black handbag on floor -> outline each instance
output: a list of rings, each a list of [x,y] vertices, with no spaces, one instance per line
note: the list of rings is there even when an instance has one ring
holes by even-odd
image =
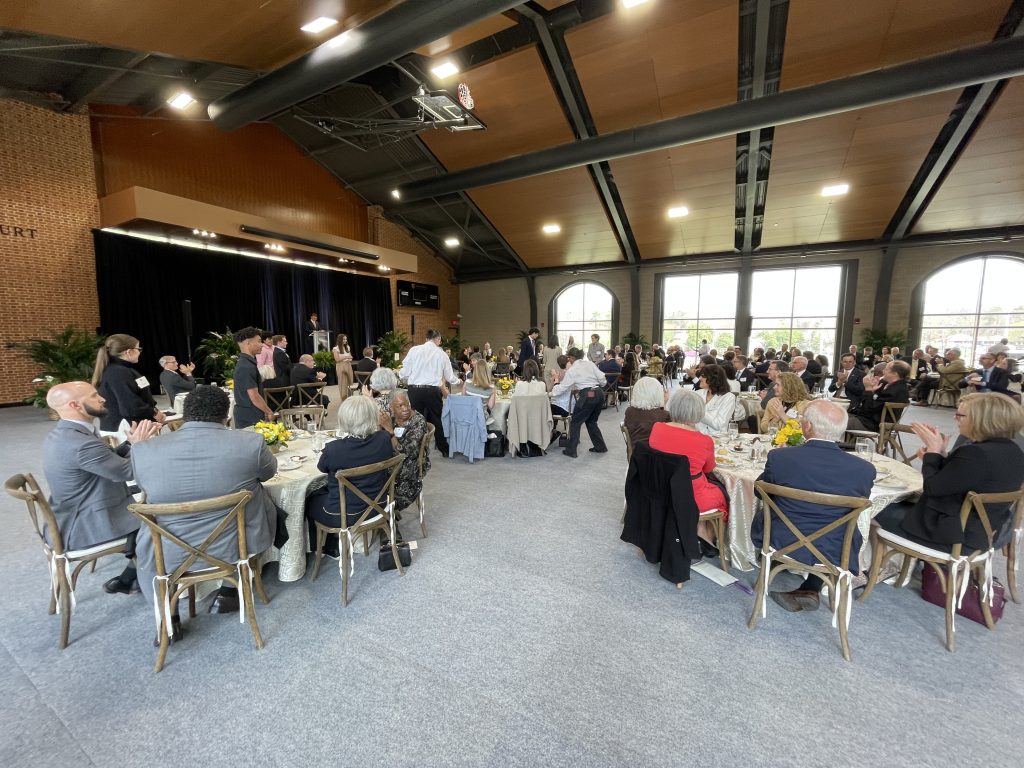
[[[378,560],[378,569],[381,571],[387,571],[396,569],[396,565],[390,543],[381,546],[379,551]],[[397,547],[400,562],[403,568],[411,565],[412,560],[410,546],[407,542],[398,542]]]
[[[544,449],[532,442],[527,442],[525,443],[520,443],[519,445],[515,450],[515,456],[521,458],[527,458],[543,456],[545,455]]]
[[[485,457],[505,457],[507,446],[507,441],[503,433],[499,432],[494,432],[494,437],[489,437],[485,443],[484,454]]]

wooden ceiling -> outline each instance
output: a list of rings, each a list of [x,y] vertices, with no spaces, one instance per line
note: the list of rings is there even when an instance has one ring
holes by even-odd
[[[619,0],[538,0],[530,7],[550,11],[574,5],[584,21],[564,31],[564,71],[576,78],[593,134],[607,134],[736,102],[750,38],[738,0],[654,0],[626,10]],[[785,247],[882,238],[963,92],[948,92],[777,127],[770,141],[761,248]],[[151,52],[264,69],[271,69],[403,0],[203,0],[157,0],[115,4],[107,0],[24,0],[0,4],[0,26]],[[789,0],[777,89],[785,91],[990,41],[1009,11],[1013,0]],[[447,171],[460,170],[572,142],[576,134],[551,74],[550,50],[518,39],[534,22],[511,11],[457,31],[416,51],[429,60],[473,46],[473,65],[457,78],[470,86],[485,132],[428,131],[419,137]],[[641,260],[732,251],[744,216],[737,167],[744,140],[730,137],[609,161],[608,183]],[[530,269],[625,262],[608,198],[585,167],[469,190],[468,197]],[[1011,80],[951,169],[913,231],[922,234],[1024,223],[1024,84]],[[297,27],[320,14],[340,17],[342,24],[317,36],[301,33]],[[822,199],[821,186],[841,181],[851,186],[845,198]],[[668,207],[687,205],[687,217],[668,220]],[[555,237],[540,232],[545,223],[558,223],[563,230]],[[397,153],[402,167],[413,163]]]
[[[1018,225],[1024,222],[1024,79],[1012,80],[938,191],[915,228],[916,233],[942,232],[952,229],[967,229]]]

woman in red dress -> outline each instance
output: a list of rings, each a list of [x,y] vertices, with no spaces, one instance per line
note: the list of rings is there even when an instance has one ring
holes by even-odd
[[[650,436],[649,444],[651,448],[666,453],[685,456],[689,459],[695,501],[699,511],[704,512],[719,508],[727,521],[728,510],[727,503],[722,490],[707,479],[706,475],[715,469],[715,444],[711,437],[698,431],[695,425],[703,418],[705,405],[702,396],[693,390],[677,388],[667,403],[671,422],[654,424]],[[710,525],[703,521],[698,524],[698,535],[701,540],[702,554],[711,557],[718,556],[718,551],[714,546],[713,533]]]

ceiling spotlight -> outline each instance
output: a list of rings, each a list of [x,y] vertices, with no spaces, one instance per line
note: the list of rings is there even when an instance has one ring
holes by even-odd
[[[444,243],[447,247],[452,248],[458,247],[461,243],[457,237],[449,237],[444,240]]]
[[[348,260],[347,260],[343,258],[339,258],[338,261],[338,263],[343,264],[348,263]]]
[[[206,237],[210,234],[207,231],[203,230],[199,233],[202,237]]]
[[[647,0],[622,0],[622,4],[624,8],[629,9],[647,2]]]
[[[167,103],[172,107],[176,109],[182,110],[192,104],[196,100],[186,91],[180,91],[168,100]]]
[[[315,34],[334,26],[338,23],[336,19],[321,16],[300,27],[300,30],[308,33]]]
[[[214,238],[214,240],[217,236],[216,233],[212,233],[212,231],[209,235],[210,238]]]
[[[378,270],[382,272],[386,272],[390,271],[390,267],[388,267],[384,265],[378,265]]]
[[[679,218],[684,217],[688,215],[689,211],[688,207],[684,206],[678,206],[676,207],[672,207],[668,209],[667,214],[668,218]]]
[[[198,235],[200,234],[200,230],[196,229],[193,229],[192,231],[193,235]]]
[[[393,199],[399,200],[401,199],[401,195],[400,191],[396,188],[391,191],[391,195]]]
[[[560,225],[556,224],[545,224],[542,228],[543,233],[551,235],[560,233],[561,229]]]
[[[452,61],[448,60],[430,69],[435,77],[440,79],[444,79],[458,73],[460,70]]]
[[[833,185],[823,187],[821,191],[821,196],[825,197],[829,197],[845,195],[849,190],[849,185],[845,183]]]

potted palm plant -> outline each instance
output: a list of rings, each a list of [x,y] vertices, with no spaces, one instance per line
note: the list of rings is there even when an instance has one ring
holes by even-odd
[[[39,408],[46,408],[46,396],[50,388],[56,384],[71,381],[91,379],[97,352],[106,338],[69,325],[58,332],[54,332],[49,338],[36,338],[17,345],[39,367],[39,372],[32,382],[36,391],[25,401]],[[56,414],[51,411],[51,418],[56,418]]]
[[[382,365],[389,368],[396,369],[401,367],[400,355],[410,343],[410,339],[404,332],[392,330],[386,333],[377,340],[376,347],[382,359]]]
[[[233,337],[233,331],[227,326],[223,334],[211,330],[197,348],[196,352],[203,357],[203,369],[209,379],[222,383],[231,379],[238,358],[239,348]]]

